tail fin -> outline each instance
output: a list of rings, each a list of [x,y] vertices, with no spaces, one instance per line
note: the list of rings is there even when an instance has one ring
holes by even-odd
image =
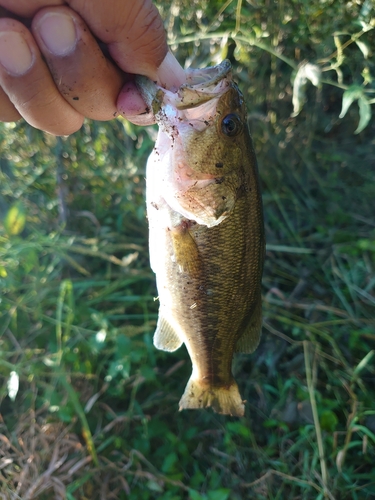
[[[194,379],[190,378],[187,385],[184,393],[180,401],[179,407],[180,411],[184,409],[193,409],[211,407],[217,413],[230,415],[240,417],[244,416],[244,402],[243,402],[239,392],[238,387],[235,381],[228,387],[224,386],[220,387],[213,387]]]

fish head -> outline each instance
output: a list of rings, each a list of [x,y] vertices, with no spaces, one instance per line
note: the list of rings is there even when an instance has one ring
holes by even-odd
[[[187,82],[175,92],[163,89],[147,79],[138,80],[137,84],[146,102],[152,111],[159,126],[159,133],[154,152],[154,168],[158,170],[151,178],[159,180],[159,191],[170,207],[183,216],[198,223],[211,227],[220,223],[229,215],[234,206],[244,178],[244,168],[250,143],[250,138],[247,127],[246,109],[242,94],[232,79],[231,65],[229,61],[223,61],[219,66],[198,70],[187,70]]]

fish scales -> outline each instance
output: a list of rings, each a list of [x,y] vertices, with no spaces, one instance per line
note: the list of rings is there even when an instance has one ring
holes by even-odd
[[[185,343],[192,362],[193,372],[180,402],[180,409],[211,407],[218,413],[240,416],[244,415],[244,405],[231,369],[234,352],[251,352],[258,346],[261,330],[261,281],[265,247],[262,206],[256,159],[247,125],[245,104],[238,88],[232,81],[229,62],[225,61],[217,67],[192,72],[187,84],[173,94],[140,79],[138,85],[146,101],[152,108],[160,128],[156,145],[147,165],[147,209],[150,232],[150,262],[156,276],[160,304],[158,322],[154,338],[154,346],[171,352]]]

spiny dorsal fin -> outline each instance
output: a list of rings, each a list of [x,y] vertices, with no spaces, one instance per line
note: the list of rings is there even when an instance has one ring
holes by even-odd
[[[259,293],[259,298],[252,314],[248,323],[245,327],[244,331],[242,335],[238,340],[235,347],[235,352],[242,353],[252,353],[256,348],[258,346],[261,334],[262,324],[262,309],[261,296]]]
[[[181,340],[175,331],[164,317],[159,314],[159,318],[153,340],[155,347],[161,350],[172,352],[178,349],[182,344]]]

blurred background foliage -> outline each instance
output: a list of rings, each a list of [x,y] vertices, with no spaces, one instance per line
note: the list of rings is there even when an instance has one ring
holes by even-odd
[[[372,0],[339,1],[269,0],[175,0],[168,4],[158,2],[171,45],[182,65],[196,67],[215,64],[228,57],[248,105],[249,122],[259,160],[268,248],[263,284],[264,326],[261,345],[253,356],[239,355],[234,362],[234,371],[248,408],[243,419],[219,416],[209,411],[178,412],[178,402],[190,374],[190,362],[184,347],[172,354],[156,351],[151,343],[157,316],[155,280],[149,268],[144,193],[145,163],[156,136],[155,128],[140,129],[119,118],[108,123],[86,122],[80,131],[67,138],[54,138],[21,123],[0,124],[0,439],[0,493],[4,499],[156,499],[224,500],[229,499],[375,499],[375,370],[374,366],[375,314],[375,121],[370,117],[375,101],[375,12]]]

